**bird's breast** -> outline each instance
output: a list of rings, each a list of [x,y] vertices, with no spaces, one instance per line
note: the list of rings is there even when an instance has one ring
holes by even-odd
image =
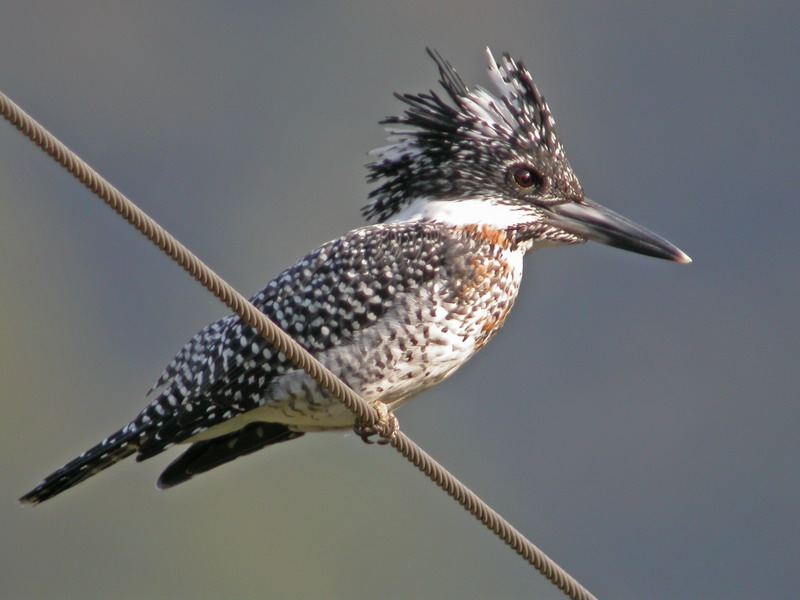
[[[516,298],[521,281],[524,250],[514,246],[504,232],[485,227],[467,226],[453,232],[454,242],[444,250],[445,254],[435,277],[423,285],[406,287],[395,299],[394,306],[379,320],[358,332],[351,343],[326,350],[318,358],[367,400],[380,400],[394,408],[416,395],[439,383],[452,374],[490,340],[502,326]]]
[[[503,231],[477,226],[451,228],[447,234],[449,240],[429,262],[434,274],[419,265],[414,253],[406,254],[408,264],[396,264],[393,269],[410,275],[395,283],[398,290],[393,296],[390,308],[380,316],[351,334],[346,343],[336,344],[314,355],[367,401],[381,401],[394,408],[450,376],[492,338],[501,327],[516,298],[521,280],[524,249],[515,246]],[[352,423],[352,417],[339,402],[331,398],[302,371],[293,370],[272,381],[266,396],[271,398],[268,410],[280,413],[280,421],[302,430],[339,427]],[[410,273],[425,274],[418,278]]]

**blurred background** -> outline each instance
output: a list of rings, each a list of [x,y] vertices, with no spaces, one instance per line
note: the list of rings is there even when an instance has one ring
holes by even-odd
[[[797,598],[800,559],[798,249],[800,159],[800,9],[788,2],[673,3],[481,2],[48,2],[5,0],[0,32],[0,88],[246,295],[322,243],[362,224],[358,209],[366,202],[365,152],[384,143],[378,120],[403,109],[392,92],[421,92],[436,86],[437,72],[423,49],[432,45],[454,64],[468,84],[488,85],[482,49],[507,50],[525,61],[552,108],[571,161],[590,197],[667,237],[694,258],[694,265],[680,266],[594,245],[544,251],[528,258],[521,296],[502,333],[460,373],[399,411],[402,428],[601,599]],[[0,125],[0,575],[4,597],[19,599],[562,598],[559,592],[389,448],[364,446],[354,435],[315,435],[247,457],[166,493],[153,484],[176,450],[139,465],[131,459],[38,508],[21,508],[15,500],[44,476],[124,424],[144,406],[143,395],[184,341],[226,309],[6,123]]]

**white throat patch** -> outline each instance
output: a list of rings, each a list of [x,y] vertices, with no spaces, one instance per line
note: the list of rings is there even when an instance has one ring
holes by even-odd
[[[498,202],[493,202],[490,198],[457,200],[432,200],[420,197],[387,221],[394,222],[424,220],[435,221],[454,226],[483,225],[498,229],[506,229],[524,223],[529,223],[537,220],[535,214],[521,206]]]

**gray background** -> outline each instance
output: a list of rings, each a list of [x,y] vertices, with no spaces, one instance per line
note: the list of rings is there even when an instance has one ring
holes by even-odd
[[[800,18],[789,2],[647,4],[554,2],[322,2],[275,6],[258,2],[5,2],[0,27],[0,87],[247,295],[316,246],[361,224],[358,208],[366,201],[365,152],[384,143],[378,120],[401,109],[391,92],[420,92],[435,86],[436,72],[423,47],[437,47],[470,84],[485,84],[483,46],[524,58],[554,112],[568,154],[589,196],[668,237],[696,260],[687,268],[595,245],[544,251],[528,258],[522,294],[501,336],[453,379],[400,410],[405,430],[602,599],[797,598],[799,552],[798,249]],[[0,127],[0,583],[3,598],[101,599],[264,598],[560,598],[561,594],[388,448],[365,447],[354,435],[314,435],[237,462],[166,493],[155,490],[153,481],[175,452],[141,464],[128,461],[38,508],[22,508],[14,500],[47,474],[129,420],[144,405],[143,394],[185,339],[226,310],[8,125]]]

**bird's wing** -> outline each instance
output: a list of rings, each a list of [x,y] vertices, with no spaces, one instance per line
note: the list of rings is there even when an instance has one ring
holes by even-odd
[[[447,258],[444,249],[453,244],[452,233],[433,224],[398,223],[367,226],[356,230],[321,247],[271,281],[251,301],[313,355],[317,355],[334,346],[350,344],[362,332],[377,322],[403,298],[413,294],[428,281],[436,277]],[[229,316],[208,326],[188,342],[168,366],[158,383],[163,389],[137,420],[147,419],[148,431],[139,444],[140,460],[155,455],[171,444],[181,442],[237,415],[263,406],[271,401],[267,391],[271,381],[297,369],[253,329],[236,316]]]

